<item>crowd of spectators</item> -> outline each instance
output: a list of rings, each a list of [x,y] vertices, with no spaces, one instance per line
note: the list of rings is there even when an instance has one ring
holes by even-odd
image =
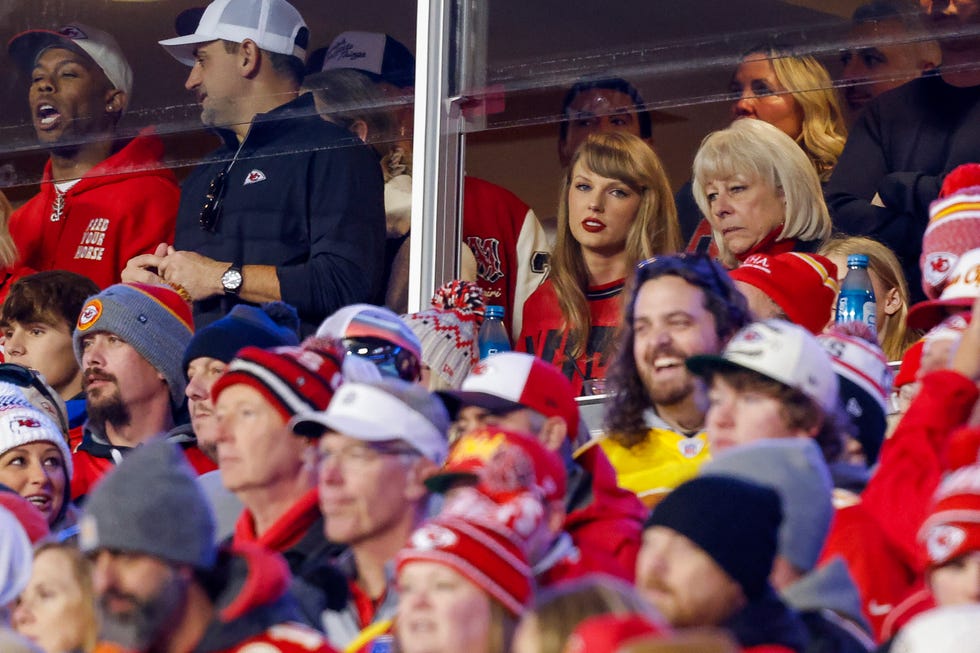
[[[461,276],[436,289],[430,307],[406,315],[412,147],[407,131],[416,62],[407,47],[385,34],[349,30],[315,52],[303,16],[285,0],[216,0],[176,16],[176,35],[159,44],[189,71],[186,85],[221,142],[181,183],[161,163],[164,143],[150,129],[123,143],[114,135],[131,93],[133,72],[113,36],[84,24],[23,32],[8,43],[10,58],[31,76],[29,100],[38,141],[49,154],[39,194],[18,208],[0,205],[0,326],[0,651],[58,653],[459,653],[613,653],[619,651],[813,653],[974,651],[980,642],[980,8],[973,0],[926,1],[917,19],[881,0],[857,10],[845,56],[847,114],[823,65],[779,44],[749,48],[732,73],[732,125],[706,135],[692,162],[691,180],[674,195],[653,143],[649,113],[637,90],[622,79],[585,79],[565,96],[558,152],[564,165],[553,248],[533,211],[504,188],[467,176],[462,187]],[[866,255],[876,304],[861,323],[834,319],[838,292],[854,254]],[[488,306],[503,306],[515,351],[479,352],[479,334]],[[906,49],[886,42],[897,33],[912,34]]]

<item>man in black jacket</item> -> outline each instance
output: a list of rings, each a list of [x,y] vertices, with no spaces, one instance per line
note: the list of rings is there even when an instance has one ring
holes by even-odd
[[[776,552],[778,531],[782,518],[780,498],[772,489],[735,478],[720,476],[701,476],[679,486],[657,505],[646,522],[642,545],[637,561],[636,585],[639,590],[665,617],[671,625],[680,628],[712,626],[728,629],[744,649],[768,645],[803,653],[808,637],[800,617],[777,596],[768,581]]]
[[[375,297],[381,282],[385,228],[382,179],[376,156],[347,131],[318,118],[311,95],[298,95],[310,33],[297,10],[284,0],[262,0],[261,17],[254,17],[246,0],[215,0],[202,13],[193,32],[160,42],[168,52],[191,69],[185,85],[200,101],[202,123],[215,129],[224,143],[184,181],[173,249],[161,245],[153,254],[133,258],[124,278],[149,282],[165,281],[183,288],[193,298],[196,325],[203,326],[223,316],[234,303],[282,300],[298,308],[303,335],[309,335],[321,320],[341,306]]]

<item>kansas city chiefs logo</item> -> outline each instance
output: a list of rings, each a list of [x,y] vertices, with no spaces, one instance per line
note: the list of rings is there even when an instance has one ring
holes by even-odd
[[[936,563],[944,562],[962,544],[966,537],[966,532],[962,529],[958,527],[945,524],[934,526],[929,532],[926,539],[927,550],[930,560]]]
[[[934,252],[929,254],[925,258],[925,264],[922,268],[922,272],[928,285],[935,287],[941,286],[948,278],[959,257],[949,252]]]
[[[262,171],[257,169],[254,169],[246,175],[243,186],[252,184],[260,182],[266,180],[266,175]]]

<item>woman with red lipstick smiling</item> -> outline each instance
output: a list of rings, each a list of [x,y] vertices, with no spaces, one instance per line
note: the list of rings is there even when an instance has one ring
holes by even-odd
[[[721,261],[733,268],[752,254],[777,254],[794,251],[815,252],[831,234],[831,221],[816,172],[806,155],[795,141],[777,128],[760,120],[738,120],[725,129],[714,132],[705,138],[694,159],[692,191],[698,206],[709,222]]]
[[[533,354],[560,367],[580,395],[587,379],[603,379],[611,354],[614,330],[620,325],[621,293],[626,277],[638,261],[657,255],[680,250],[680,231],[670,186],[659,158],[647,144],[638,137],[622,132],[592,134],[577,150],[563,180],[559,203],[557,237],[548,278],[524,304],[523,326],[515,348]]]
[[[53,533],[62,526],[69,504],[69,489],[71,473],[71,458],[65,436],[49,416],[29,403],[19,388],[7,383],[0,383],[0,482],[35,505],[46,518]]]

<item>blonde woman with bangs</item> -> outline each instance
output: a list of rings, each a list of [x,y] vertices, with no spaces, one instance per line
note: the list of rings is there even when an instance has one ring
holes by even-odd
[[[806,154],[822,182],[828,179],[843,149],[847,136],[846,126],[837,93],[827,69],[813,57],[795,55],[775,47],[762,47],[753,49],[743,57],[732,79],[732,90],[736,98],[732,106],[734,118],[755,118],[772,124],[796,141]]]
[[[634,135],[621,132],[592,134],[576,151],[562,181],[558,212],[557,238],[548,279],[525,301],[523,326],[515,348],[533,354],[559,366],[581,395],[587,380],[604,379],[606,367],[610,359],[614,333],[620,322],[622,288],[635,264],[654,255],[677,252],[681,247],[680,230],[669,182],[661,162],[649,145]],[[590,383],[595,389],[602,386],[601,380]]]
[[[726,128],[709,134],[702,142],[694,160],[692,190],[699,208],[709,223],[722,262],[732,269],[753,254],[777,254],[794,251],[815,253],[831,233],[831,221],[816,173],[806,156],[793,140],[777,128],[760,120],[738,120]]]
[[[922,336],[921,332],[906,327],[910,299],[908,286],[899,261],[893,251],[878,241],[865,237],[837,235],[831,239],[818,252],[831,259],[838,268],[838,277],[841,282],[847,271],[846,258],[852,254],[867,254],[869,261],[869,272],[876,298],[876,320],[878,341],[889,361],[900,361],[906,350]]]

